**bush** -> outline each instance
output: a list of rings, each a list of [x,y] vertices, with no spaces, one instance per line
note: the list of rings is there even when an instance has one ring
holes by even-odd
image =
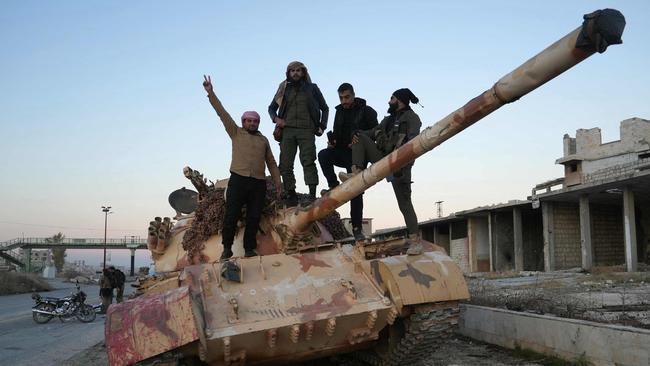
[[[43,291],[49,291],[53,289],[45,280],[34,274],[11,272],[0,272],[0,295],[16,294]]]

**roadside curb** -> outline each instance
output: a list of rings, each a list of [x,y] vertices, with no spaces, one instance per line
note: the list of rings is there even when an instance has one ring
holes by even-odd
[[[650,330],[645,329],[550,316],[533,314],[466,304],[462,304],[459,325],[460,334],[485,342],[512,349],[519,347],[569,360],[584,358],[595,366],[616,364],[622,366],[650,365]]]

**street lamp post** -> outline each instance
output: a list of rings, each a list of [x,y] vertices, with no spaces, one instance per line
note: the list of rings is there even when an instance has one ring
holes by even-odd
[[[107,216],[111,208],[111,206],[102,206],[102,210],[105,214],[105,227],[104,238],[103,259],[103,269],[106,269],[106,260],[107,240]]]

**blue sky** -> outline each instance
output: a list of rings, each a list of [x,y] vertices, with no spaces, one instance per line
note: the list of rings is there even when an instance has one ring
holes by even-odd
[[[427,127],[489,87],[502,76],[581,24],[583,14],[608,6],[621,10],[627,19],[623,45],[611,47],[605,54],[594,56],[514,104],[508,105],[419,159],[414,168],[413,200],[420,221],[436,216],[434,202],[442,200],[445,213],[526,197],[535,184],[563,175],[562,167],[553,162],[562,155],[562,136],[579,128],[602,127],[604,142],[619,139],[619,121],[633,117],[650,118],[648,62],[650,50],[650,23],[642,17],[650,15],[650,1],[445,2],[431,1],[337,1],[300,3],[281,1],[200,2],[4,1],[0,7],[0,111],[0,157],[0,240],[24,236],[48,236],[61,231],[69,237],[102,237],[103,229],[102,205],[113,205],[115,213],[109,216],[109,238],[145,234],[147,223],[153,216],[174,215],[166,200],[172,190],[191,185],[182,175],[182,166],[189,165],[213,179],[227,178],[231,145],[201,87],[202,74],[211,74],[216,92],[233,116],[254,108],[264,117],[260,129],[269,137],[273,127],[265,111],[289,61],[303,60],[332,110],[338,103],[336,89],[341,82],[351,82],[358,93],[383,116],[392,91],[407,86],[419,97],[424,108],[414,107]],[[365,216],[374,218],[374,229],[404,224],[388,184],[380,183],[365,195]],[[297,161],[298,190],[305,191]],[[319,149],[326,146],[324,137],[316,141]],[[347,205],[338,211],[348,217]]]

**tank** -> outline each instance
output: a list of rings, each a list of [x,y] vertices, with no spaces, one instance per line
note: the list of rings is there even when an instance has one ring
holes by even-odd
[[[437,344],[457,327],[460,302],[470,297],[462,271],[441,247],[423,240],[425,251],[420,255],[406,256],[407,243],[404,238],[357,241],[347,239],[335,209],[391,174],[505,104],[513,102],[596,52],[604,52],[608,45],[620,43],[625,22],[622,14],[615,10],[607,9],[586,15],[584,24],[499,80],[490,88],[430,127],[395,151],[315,201],[288,208],[273,200],[274,192],[269,192],[257,239],[260,256],[243,258],[243,230],[238,231],[233,248],[235,255],[230,261],[219,262],[222,247],[219,232],[222,217],[225,181],[209,182],[197,171],[187,166],[183,171],[197,191],[182,189],[170,195],[170,202],[176,210],[175,218],[156,218],[150,223],[148,245],[155,263],[156,278],[147,280],[140,296],[109,308],[105,328],[106,345],[110,365],[151,364],[197,364],[226,365],[294,363],[336,354],[349,353],[372,365],[401,365],[414,362],[435,351]]]

